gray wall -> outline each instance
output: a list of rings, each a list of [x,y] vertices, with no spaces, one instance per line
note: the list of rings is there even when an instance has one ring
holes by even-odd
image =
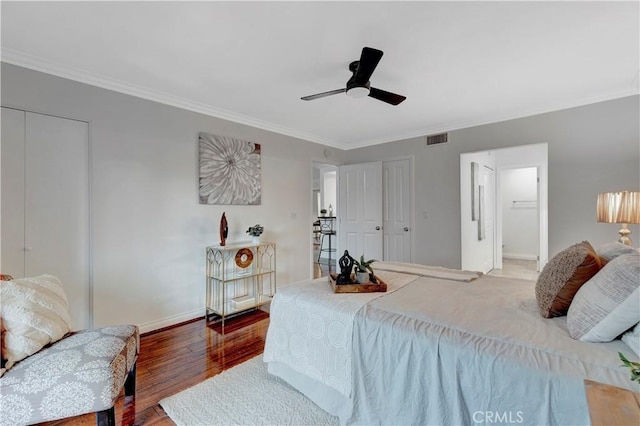
[[[146,331],[204,314],[204,247],[218,243],[218,223],[223,210],[230,221],[230,241],[244,240],[247,227],[259,222],[266,227],[263,239],[277,242],[278,285],[309,278],[311,271],[311,161],[353,163],[387,159],[409,154],[415,155],[416,199],[416,262],[459,268],[460,264],[460,240],[459,153],[542,142],[549,143],[549,255],[585,238],[597,244],[615,240],[618,226],[595,223],[595,197],[598,192],[640,188],[639,100],[638,96],[546,114],[451,132],[449,145],[425,148],[423,137],[344,152],[329,147],[330,157],[325,159],[320,145],[114,92],[2,63],[2,105],[87,121],[91,130],[92,204],[92,245],[94,300],[94,325],[136,323]],[[197,189],[198,164],[197,135],[201,130],[261,143],[263,196],[261,206],[207,206],[198,204]],[[633,236],[640,243],[639,227],[633,226]]]
[[[222,212],[226,211],[230,229],[229,242],[248,240],[246,228],[259,222],[265,229],[262,240],[277,242],[277,278],[280,285],[310,278],[312,271],[311,257],[311,169],[313,160],[334,160],[342,155],[340,150],[226,121],[2,63],[2,105],[90,122],[92,185],[91,215],[94,303],[94,325],[129,323],[141,325],[143,331],[164,326],[204,314],[205,247],[219,243],[219,223]],[[262,204],[258,206],[224,206],[202,205],[198,203],[198,134],[201,130],[259,143],[262,147]],[[331,153],[328,159],[323,155],[325,148]]]
[[[627,190],[640,190],[640,97],[634,96],[606,102],[492,124],[452,131],[447,145],[426,147],[424,138],[416,138],[347,151],[345,155],[346,164],[382,160],[403,155],[415,155],[416,205],[415,232],[416,262],[453,267],[460,267],[460,153],[470,152],[537,143],[548,143],[549,173],[549,257],[570,245],[585,239],[591,241],[594,246],[617,239],[618,225],[597,223],[595,217],[596,196],[600,192]],[[640,245],[639,226],[631,226],[634,246]]]

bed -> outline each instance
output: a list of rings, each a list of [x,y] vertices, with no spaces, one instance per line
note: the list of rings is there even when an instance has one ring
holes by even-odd
[[[326,278],[290,286],[277,293],[271,305],[271,318],[264,355],[270,373],[282,378],[330,413],[339,417],[341,424],[472,424],[481,423],[556,424],[589,424],[589,417],[583,381],[588,379],[638,391],[636,384],[630,381],[628,370],[620,368],[619,351],[637,359],[630,347],[619,339],[606,343],[583,342],[569,337],[566,315],[548,319],[540,316],[533,282],[409,264],[393,264],[375,272],[390,286],[386,293],[334,294]]]

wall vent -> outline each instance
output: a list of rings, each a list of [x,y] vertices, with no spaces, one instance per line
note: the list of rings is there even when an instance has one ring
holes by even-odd
[[[448,133],[444,133],[440,134],[432,135],[426,137],[426,145],[428,146],[446,143],[448,142]]]

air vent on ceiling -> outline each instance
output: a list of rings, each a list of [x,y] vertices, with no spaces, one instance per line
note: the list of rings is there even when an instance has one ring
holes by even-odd
[[[428,146],[446,143],[448,142],[448,133],[444,133],[440,134],[432,135],[426,137],[426,145]]]

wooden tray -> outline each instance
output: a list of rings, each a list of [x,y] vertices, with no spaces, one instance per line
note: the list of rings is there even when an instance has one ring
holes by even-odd
[[[335,293],[356,293],[379,292],[387,292],[387,284],[383,282],[380,278],[374,276],[377,282],[360,283],[354,282],[350,284],[336,284],[336,273],[329,273],[329,281]]]

